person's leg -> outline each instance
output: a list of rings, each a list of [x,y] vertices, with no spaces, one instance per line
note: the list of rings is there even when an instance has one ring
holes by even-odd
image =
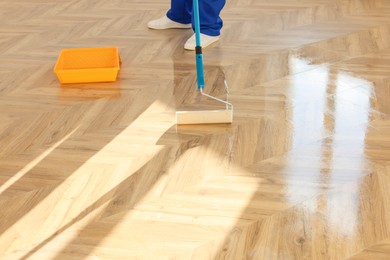
[[[220,31],[223,25],[223,21],[220,17],[220,13],[226,2],[226,0],[199,0],[199,4],[200,26],[200,33],[211,36],[220,36]],[[194,28],[194,22],[192,17],[193,30]]]
[[[199,0],[199,7],[201,42],[202,47],[205,48],[215,42],[219,40],[220,31],[223,25],[222,20],[219,15],[227,0]],[[194,34],[190,39],[188,39],[184,46],[185,49],[190,50],[194,50],[196,46],[196,39]],[[192,25],[194,30],[194,22],[193,20]]]
[[[169,11],[168,9],[167,16],[167,17],[173,21],[184,24],[188,24],[191,23],[192,19],[192,5],[193,1],[191,0],[171,0],[171,7]]]
[[[220,31],[223,25],[222,20],[219,15],[227,0],[199,0],[200,26],[202,47],[204,48],[219,40]],[[182,28],[182,29],[194,27],[193,20],[193,11],[192,13],[193,0],[171,0],[171,7],[165,16],[159,19],[148,22],[148,27],[152,29],[159,29]],[[193,35],[185,44],[184,48],[190,50],[195,50],[195,35]]]

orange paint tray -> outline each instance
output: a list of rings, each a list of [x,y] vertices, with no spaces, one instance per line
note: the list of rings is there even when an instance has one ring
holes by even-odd
[[[62,84],[73,83],[107,82],[111,82],[116,81],[117,76],[120,69],[120,58],[118,50],[116,47],[105,47],[101,48],[88,48],[66,49],[62,50],[54,68],[55,73]]]

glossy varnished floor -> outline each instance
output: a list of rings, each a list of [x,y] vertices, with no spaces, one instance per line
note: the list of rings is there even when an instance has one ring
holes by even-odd
[[[216,104],[199,98],[195,85],[194,53],[183,51],[183,44],[192,33],[185,30],[153,31],[146,28],[147,21],[164,14],[170,1],[152,0],[1,0],[0,9],[0,259],[172,259],[390,259],[390,0],[230,0],[222,13],[225,24],[220,42],[205,50],[206,92],[224,98],[223,79],[230,84],[230,100],[236,105],[233,125],[175,127],[174,120],[176,109],[187,107],[214,108]],[[118,81],[114,83],[60,86],[52,70],[60,50],[65,47],[119,46],[123,62]]]

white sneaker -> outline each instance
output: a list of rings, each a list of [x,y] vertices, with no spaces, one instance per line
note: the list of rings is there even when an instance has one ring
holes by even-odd
[[[206,48],[206,47],[219,40],[220,36],[211,36],[203,34],[200,34],[201,44],[202,48]],[[188,39],[184,46],[185,49],[188,50],[195,50],[196,44],[196,38],[195,34]]]
[[[184,24],[173,21],[166,16],[163,17],[149,22],[148,23],[148,27],[151,29],[155,29],[159,30],[164,29],[174,29],[172,28],[181,29],[187,29],[192,28],[192,27],[191,23],[187,24]]]

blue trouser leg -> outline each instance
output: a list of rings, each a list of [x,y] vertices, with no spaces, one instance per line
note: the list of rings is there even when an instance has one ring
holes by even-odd
[[[223,25],[223,22],[219,15],[221,11],[225,4],[226,0],[199,0],[200,25],[200,29],[201,33],[211,36],[216,36],[220,35],[220,31]],[[192,16],[192,24],[194,30],[194,21]]]
[[[220,31],[223,25],[223,22],[219,15],[227,0],[199,0],[199,4],[200,22],[201,33],[212,36],[216,36],[220,35]],[[194,25],[192,11],[193,0],[171,0],[171,9],[167,13],[167,17],[176,22],[187,24],[192,22],[193,27],[194,29]]]
[[[192,0],[171,0],[171,8],[167,13],[167,17],[172,20],[176,22],[186,24],[191,23],[192,15]]]

